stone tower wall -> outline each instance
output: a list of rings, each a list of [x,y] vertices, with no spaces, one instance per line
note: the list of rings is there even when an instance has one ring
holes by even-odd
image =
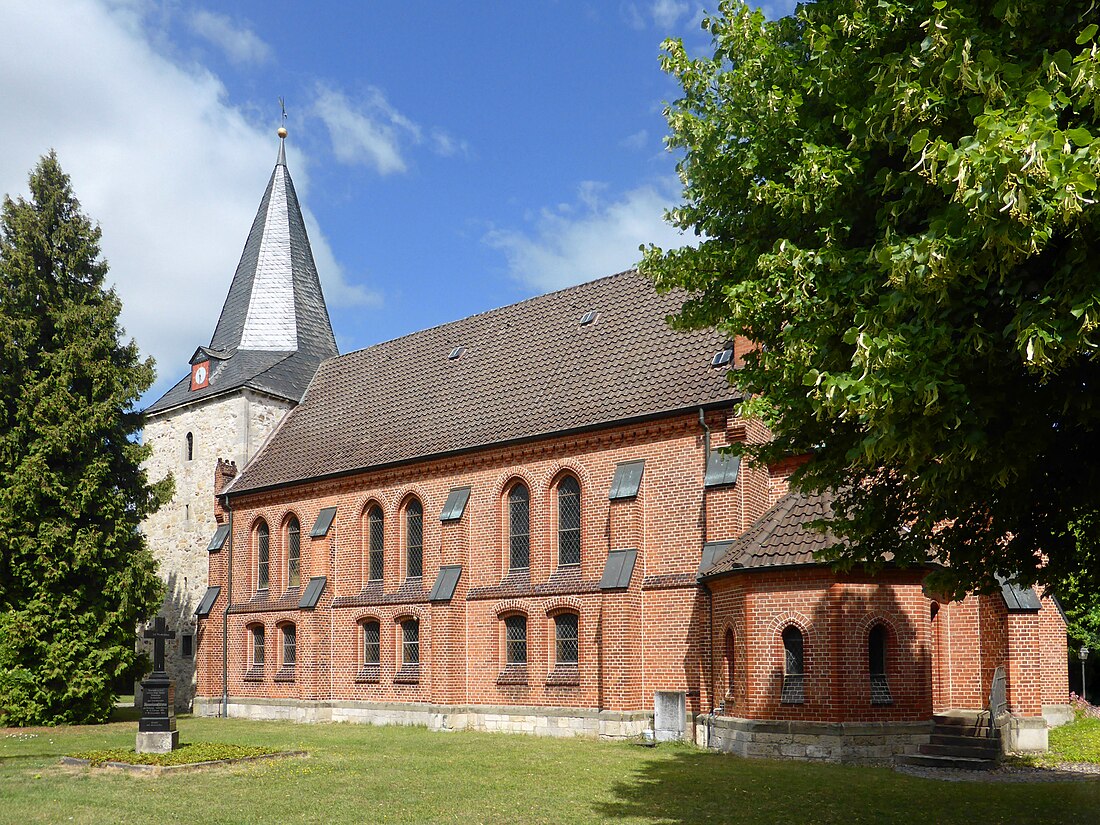
[[[243,390],[162,413],[145,421],[144,442],[152,447],[152,454],[145,465],[150,480],[159,480],[170,472],[175,480],[174,498],[143,523],[143,530],[158,565],[159,574],[166,585],[165,604],[161,611],[178,637],[166,646],[166,671],[176,682],[176,705],[179,710],[189,710],[195,693],[195,610],[207,586],[208,562],[206,548],[216,528],[214,493],[215,468],[218,458],[234,461],[239,468],[253,455],[294,403]],[[183,636],[192,638],[192,656],[183,658]],[[187,459],[187,433],[192,434],[192,455]]]

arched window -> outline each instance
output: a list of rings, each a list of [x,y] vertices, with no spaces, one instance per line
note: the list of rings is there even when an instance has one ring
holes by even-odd
[[[380,623],[375,620],[367,620],[362,623],[363,651],[363,668],[378,668],[380,664]]]
[[[380,507],[374,506],[369,510],[367,518],[368,560],[368,581],[378,581],[383,578],[384,568],[383,540],[384,536],[384,522],[383,513]]]
[[[255,531],[257,571],[257,590],[265,590],[269,588],[270,580],[270,535],[268,526],[265,521],[259,521]]]
[[[254,625],[249,628],[250,638],[250,659],[249,663],[250,669],[255,669],[262,670],[264,665],[265,657],[265,631],[263,625]]]
[[[530,499],[528,489],[523,484],[516,484],[508,494],[509,516],[509,570],[528,569],[530,561]]]
[[[732,628],[726,628],[724,639],[724,653],[727,683],[726,694],[732,696],[734,692],[735,660],[735,640]]]
[[[194,453],[194,438],[192,432],[187,432],[185,439],[186,443],[185,448],[186,461],[192,461]]]
[[[401,622],[402,632],[402,666],[406,668],[415,668],[419,666],[420,660],[419,635],[419,620],[412,618]]]
[[[782,639],[784,650],[784,674],[781,698],[782,704],[804,704],[804,660],[803,656],[804,646],[803,634],[799,628],[791,625],[785,628],[782,633]]]
[[[300,531],[300,525],[297,517],[291,516],[287,524],[287,560],[288,588],[300,587],[301,582],[300,559],[301,554]]]
[[[872,705],[882,705],[893,704],[887,677],[887,659],[888,637],[887,627],[882,623],[877,623],[870,630],[868,637],[868,661],[870,678],[871,700]]]
[[[281,626],[282,638],[282,668],[293,668],[296,663],[296,626],[293,624],[286,624]]]
[[[423,554],[423,509],[421,504],[418,500],[414,499],[407,504],[405,516],[406,522],[406,576],[410,578],[418,578],[422,576]]]
[[[579,657],[579,616],[574,613],[561,613],[554,618],[555,630],[555,665],[577,666]]]
[[[557,493],[558,515],[558,566],[578,565],[581,560],[581,512],[580,485],[574,477],[567,476],[559,483]]]
[[[514,615],[505,619],[506,647],[506,663],[510,666],[527,666],[527,617],[522,615]]]

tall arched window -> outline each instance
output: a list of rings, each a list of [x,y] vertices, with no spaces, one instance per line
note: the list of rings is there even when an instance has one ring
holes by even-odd
[[[782,639],[784,650],[784,674],[781,698],[782,704],[804,704],[804,660],[803,656],[804,648],[803,634],[799,628],[791,625],[785,628],[782,633]]]
[[[423,507],[418,500],[414,499],[407,505],[405,514],[406,526],[406,576],[410,578],[417,578],[422,576],[423,555]]]
[[[735,661],[735,641],[734,634],[731,628],[727,628],[724,637],[724,653],[727,684],[726,694],[732,696],[734,693]]]
[[[194,453],[194,439],[192,431],[186,434],[185,453],[187,461],[192,461]]]
[[[270,533],[266,521],[259,521],[255,533],[257,567],[256,565],[257,580],[257,590],[264,590],[269,588],[270,580]]]
[[[558,514],[558,566],[578,565],[581,560],[581,514],[580,485],[574,477],[567,476],[559,483],[557,492]]]
[[[367,518],[368,546],[368,581],[378,581],[382,579],[384,571],[384,554],[383,550],[384,526],[383,512],[380,507],[374,506],[369,510]]]
[[[265,662],[265,630],[263,625],[254,625],[249,628],[251,638],[250,653],[250,659],[249,663],[250,669],[262,670]]]
[[[300,560],[301,554],[300,531],[300,525],[297,517],[291,516],[287,524],[287,572],[288,576],[287,583],[288,588],[299,587],[301,582]]]
[[[868,661],[870,678],[871,698],[872,705],[893,704],[887,677],[887,659],[888,637],[887,627],[882,623],[877,623],[870,630],[868,637]]]
[[[528,489],[523,484],[516,484],[508,494],[509,514],[509,570],[528,569],[530,561],[530,499]]]

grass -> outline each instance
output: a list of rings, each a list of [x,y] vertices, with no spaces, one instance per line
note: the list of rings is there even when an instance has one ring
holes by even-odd
[[[0,730],[0,823],[254,823],[371,822],[570,823],[597,822],[693,825],[700,823],[913,823],[1080,823],[1100,820],[1100,782],[1017,784],[949,783],[898,774],[888,769],[740,759],[680,745],[644,749],[631,744],[461,732],[446,734],[419,729],[346,725],[303,725],[180,717],[181,742],[211,742],[310,752],[310,758],[244,763],[195,774],[154,778],[60,767],[59,756],[75,752],[132,747],[137,724],[129,721],[97,726]]]
[[[259,746],[228,745],[220,743],[199,742],[184,744],[169,753],[136,753],[133,748],[121,748],[105,749],[67,754],[76,758],[89,760],[93,766],[101,766],[108,762],[163,766],[189,765],[218,760],[240,759],[276,753],[276,749]]]
[[[1100,718],[1088,718],[1080,715],[1075,722],[1053,729],[1049,733],[1050,752],[1043,754],[1015,757],[1014,761],[1021,764],[1049,767],[1055,767],[1063,763],[1085,763],[1100,764]]]

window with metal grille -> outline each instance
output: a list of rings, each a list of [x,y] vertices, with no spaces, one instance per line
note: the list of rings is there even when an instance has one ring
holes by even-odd
[[[367,520],[368,526],[368,580],[377,581],[383,579],[384,563],[384,520],[382,511],[380,507],[376,506],[369,511]]]
[[[727,687],[727,694],[732,695],[734,690],[735,662],[735,641],[732,629],[727,629],[724,638],[725,663],[726,667]]]
[[[420,661],[419,650],[419,622],[415,619],[410,619],[402,622],[402,664],[407,667],[414,666],[418,666]]]
[[[868,651],[871,695],[871,704],[876,705],[892,704],[892,696],[890,692],[887,676],[887,656],[888,634],[886,626],[879,622],[871,628],[868,638]]]
[[[365,667],[378,666],[380,663],[380,624],[376,621],[367,621],[362,624],[363,634],[363,663]]]
[[[555,662],[559,665],[577,665],[579,655],[579,618],[577,614],[569,613],[564,613],[555,617],[554,621],[555,627]]]
[[[270,535],[268,525],[262,520],[257,527],[256,532],[257,572],[257,589],[268,589],[270,581],[270,572],[269,568],[270,556]]]
[[[288,584],[289,588],[299,587],[301,583],[300,574],[300,559],[301,555],[300,534],[300,525],[296,517],[291,517],[287,526],[287,552]]]
[[[574,477],[565,477],[558,486],[558,566],[579,564],[581,560],[581,522],[580,485]]]
[[[525,616],[518,615],[505,618],[506,644],[506,663],[511,666],[521,666],[527,664],[527,620]]]
[[[194,654],[194,636],[191,634],[184,634],[181,638],[181,656],[184,658],[192,658]]]
[[[282,627],[282,665],[285,667],[294,667],[296,660],[296,627],[292,624],[287,624]]]
[[[802,632],[796,626],[788,626],[783,630],[782,639],[785,653],[783,682],[781,700],[782,704],[804,704],[804,678],[803,663],[804,641]]]
[[[423,549],[423,509],[421,503],[415,499],[406,506],[406,576],[410,578],[417,578],[422,576]]]
[[[511,490],[508,497],[509,507],[509,569],[525,569],[529,567],[530,557],[530,500],[527,488],[521,484],[517,484]]]
[[[251,667],[261,667],[264,665],[265,653],[265,631],[263,626],[258,625],[251,628],[252,653],[251,662]]]

